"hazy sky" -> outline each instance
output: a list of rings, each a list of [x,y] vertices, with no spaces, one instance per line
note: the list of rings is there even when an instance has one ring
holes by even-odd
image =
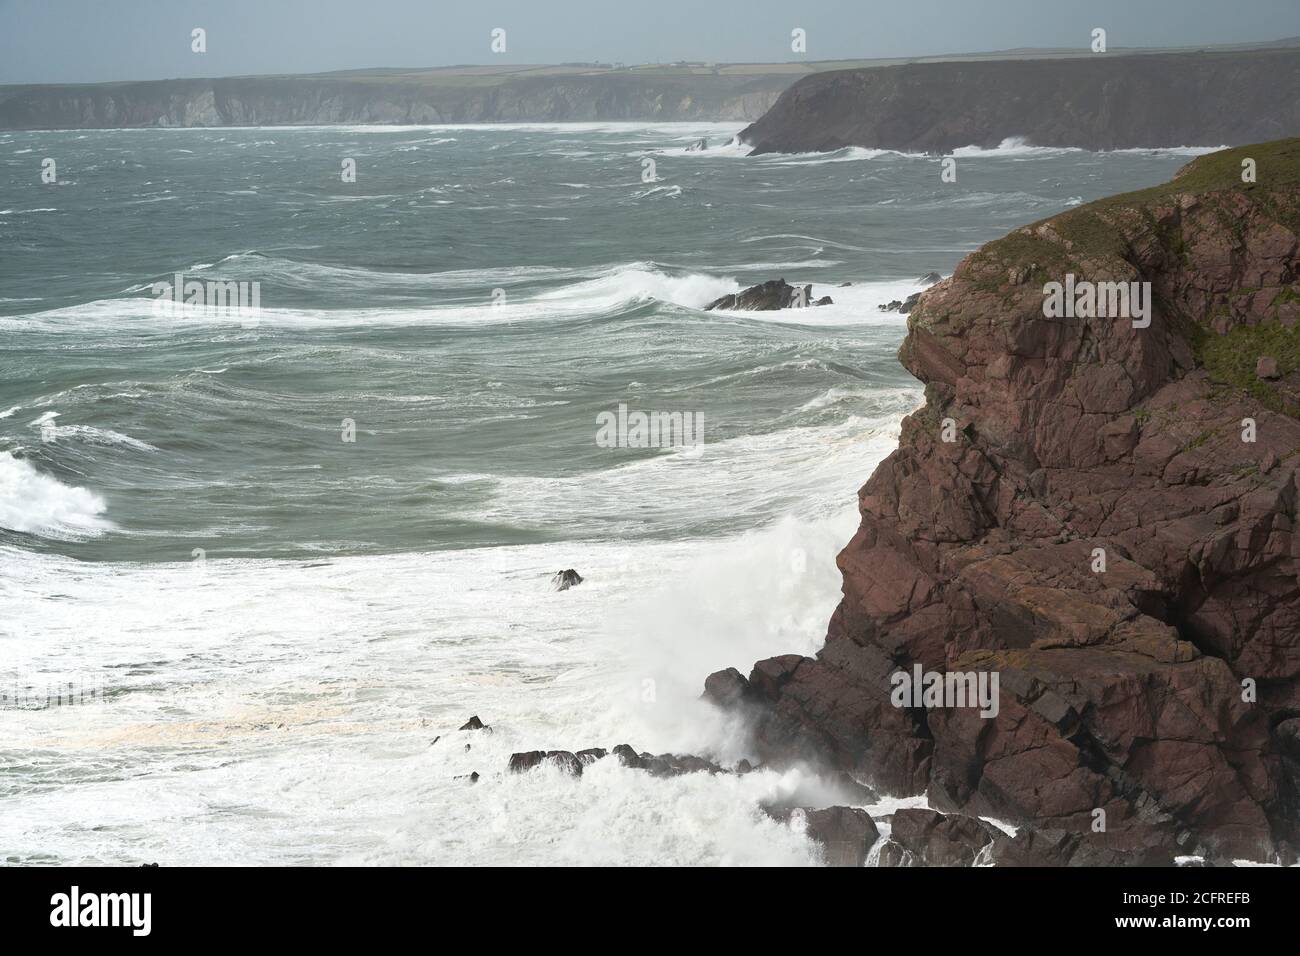
[[[1300,35],[1300,0],[827,0],[335,0],[0,0],[0,83],[82,82],[173,77],[309,72],[382,66],[428,66],[493,62],[538,63],[576,61],[666,62],[675,60],[768,61],[799,58],[790,51],[790,30],[798,26],[807,31],[808,59],[927,55],[1036,46],[1087,46],[1092,27],[1106,27],[1110,46],[1171,46],[1267,40]],[[488,48],[493,27],[506,28],[507,53],[495,54]],[[207,30],[208,51],[201,55],[190,52],[192,28]]]

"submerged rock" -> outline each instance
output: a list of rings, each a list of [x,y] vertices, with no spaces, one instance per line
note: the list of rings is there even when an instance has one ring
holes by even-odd
[[[918,292],[908,296],[905,300],[893,300],[888,303],[879,305],[878,309],[883,312],[892,311],[897,311],[904,314],[910,313],[919,300],[922,293]]]
[[[553,589],[557,591],[564,591],[583,582],[582,576],[575,570],[570,568],[556,573],[553,577],[552,582]]]
[[[700,138],[686,148],[686,152],[693,152],[704,151],[708,149],[709,145],[707,138]]]
[[[706,759],[693,755],[637,753],[630,745],[620,744],[613,748],[612,753],[622,766],[645,771],[652,776],[664,777],[699,772],[714,774],[729,772],[718,765]],[[522,772],[533,768],[546,761],[553,761],[576,776],[581,775],[581,769],[605,758],[611,753],[602,748],[588,748],[574,754],[566,751],[531,751],[512,754],[507,768],[512,772]]]
[[[814,301],[810,283],[800,288],[790,285],[782,279],[768,281],[736,293],[723,296],[705,306],[705,310],[730,310],[769,311],[784,309],[828,305],[834,304],[828,295]]]

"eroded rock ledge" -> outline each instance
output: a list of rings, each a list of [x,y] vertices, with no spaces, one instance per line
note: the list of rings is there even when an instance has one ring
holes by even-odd
[[[1293,138],[1199,157],[1166,186],[1102,200],[1017,231],[967,257],[952,276],[924,293],[912,314],[899,358],[926,386],[926,405],[904,420],[900,444],[860,491],[861,527],[839,556],[844,593],[818,657],[782,656],[758,662],[747,678],[732,669],[710,677],[705,696],[750,716],[755,753],[768,764],[813,760],[897,796],[926,794],[940,811],[998,819],[1022,827],[1007,862],[1171,862],[1177,856],[1292,861],[1300,827],[1300,540],[1295,531],[1300,432],[1295,395],[1300,371],[1300,141]],[[1150,281],[1155,304],[1149,328],[1118,318],[1045,318],[1043,286],[1068,274],[1092,281]],[[971,707],[893,707],[889,675],[918,663],[933,671],[997,671],[1001,709],[987,720]],[[1257,183],[1242,183],[1243,159],[1255,160]],[[1255,374],[1262,356],[1277,360],[1272,378]],[[1255,442],[1243,441],[1245,419],[1253,420]],[[1094,571],[1098,548],[1106,555],[1106,571]]]

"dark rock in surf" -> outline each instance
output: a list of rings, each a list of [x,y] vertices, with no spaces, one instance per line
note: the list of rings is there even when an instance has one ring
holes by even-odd
[[[535,768],[545,763],[549,763],[572,776],[581,777],[584,762],[571,752],[554,750],[550,751],[534,751],[515,753],[510,756],[507,770],[512,773],[521,773]]]
[[[546,755],[544,751],[529,751],[511,754],[508,765],[508,772],[515,773],[520,773],[528,771],[541,764]]]
[[[827,865],[837,867],[859,867],[863,865],[872,846],[879,837],[879,832],[870,817],[864,810],[841,806],[835,806],[822,809],[794,808],[764,808],[768,815],[781,822],[788,822],[798,817],[802,817],[808,837],[822,846]]]
[[[466,723],[459,728],[460,731],[469,731],[484,730],[491,731],[491,727],[482,723],[479,717],[476,715],[470,718]]]
[[[642,769],[643,765],[639,754],[627,744],[621,744],[614,747],[613,752],[623,766],[635,769]]]
[[[661,754],[657,755],[644,752],[639,755],[640,768],[657,777],[669,777],[692,773],[705,772],[711,774],[726,773],[724,769],[708,760],[692,755]]]
[[[879,305],[878,309],[883,312],[896,311],[905,314],[910,313],[919,300],[922,293],[918,292],[909,296],[904,300],[895,300]]]
[[[813,301],[811,283],[801,288],[789,285],[784,279],[766,281],[737,293],[725,295],[704,307],[706,311],[720,309],[726,310],[767,311],[832,304],[829,295]]]
[[[735,667],[712,673],[705,682],[702,698],[725,710],[736,708],[746,701],[750,693],[749,682]]]
[[[701,138],[690,145],[686,149],[687,152],[698,152],[705,151],[709,148],[708,138]]]
[[[559,591],[564,591],[583,582],[582,576],[575,569],[566,569],[555,574],[552,579],[552,585],[554,590]]]
[[[954,867],[970,867],[1000,831],[974,817],[953,815],[949,816],[927,809],[903,809],[892,814],[890,841],[911,854],[911,865]]]

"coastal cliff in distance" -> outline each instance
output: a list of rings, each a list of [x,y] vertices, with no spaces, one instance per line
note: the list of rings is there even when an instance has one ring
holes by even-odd
[[[770,64],[749,66],[610,69],[596,67],[470,67],[412,71],[384,70],[308,75],[163,80],[117,83],[0,87],[0,129],[70,129],[115,128],[617,121],[746,121],[762,115],[790,83],[808,69],[795,65]]]
[[[897,864],[1171,864],[1174,860],[1295,862],[1300,834],[1300,536],[1296,529],[1300,441],[1300,138],[1211,153],[1188,164],[1169,184],[1092,203],[1016,231],[968,256],[948,279],[925,291],[910,316],[899,358],[926,386],[925,406],[904,420],[899,445],[859,492],[861,527],[838,557],[844,594],[816,658],[788,655],[757,662],[747,678],[731,668],[707,679],[705,697],[748,718],[754,752],[772,766],[809,762],[898,796],[927,794],[932,810],[900,810],[880,860]],[[1129,317],[1047,317],[1045,285],[1076,281],[1150,283],[1149,325]],[[997,714],[944,701],[891,700],[894,674],[924,672],[999,675]],[[1242,182],[1246,159],[1253,160],[1258,182]],[[989,819],[1019,827],[1013,837]]]
[[[1023,138],[1033,145],[1095,149],[1188,146],[1230,146],[1300,134],[1300,49],[1274,49],[1245,52],[1210,52],[964,62],[929,63],[824,72],[801,79],[784,92],[770,111],[739,135],[757,154],[829,151],[851,146],[918,152],[947,152],[963,146],[994,147],[1007,138]]]

